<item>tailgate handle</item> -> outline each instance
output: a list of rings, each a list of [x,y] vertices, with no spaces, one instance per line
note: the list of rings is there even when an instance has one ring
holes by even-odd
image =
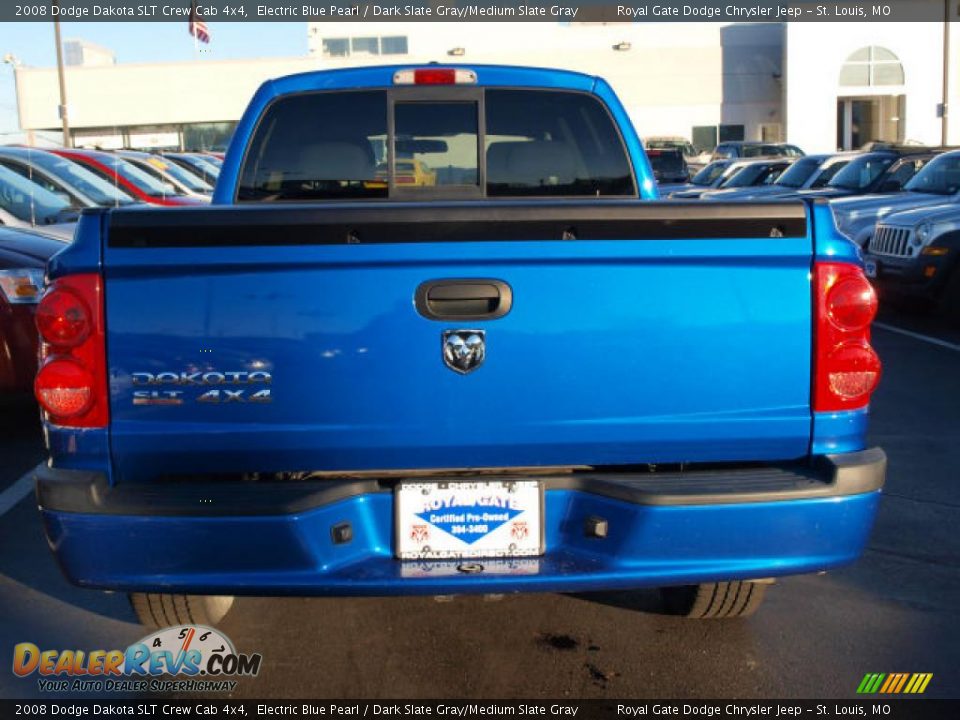
[[[474,320],[495,319],[506,315],[512,307],[512,289],[503,281],[487,279],[446,279],[425,282],[418,287],[415,296],[415,305],[420,314],[430,319],[441,320]]]

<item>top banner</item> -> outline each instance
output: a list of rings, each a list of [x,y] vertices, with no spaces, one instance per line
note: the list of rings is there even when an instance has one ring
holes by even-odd
[[[956,0],[889,0],[885,2],[860,2],[853,0],[826,2],[821,0],[769,1],[690,0],[686,2],[635,0],[577,0],[513,2],[509,0],[416,0],[405,2],[350,2],[346,0],[295,2],[290,0],[212,0],[196,3],[196,18],[208,22],[438,21],[581,22],[807,22],[942,22],[946,19],[957,20]],[[189,22],[193,4],[188,0],[139,3],[126,0],[4,0],[0,5],[0,22],[33,22],[59,19],[64,21],[99,22],[110,21]]]

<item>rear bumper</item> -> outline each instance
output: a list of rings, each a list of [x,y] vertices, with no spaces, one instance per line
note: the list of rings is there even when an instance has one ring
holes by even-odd
[[[945,256],[930,256],[902,258],[864,253],[864,260],[876,263],[876,277],[872,279],[873,283],[884,291],[898,295],[934,300],[938,297],[948,275],[952,258]]]
[[[82,586],[138,591],[281,595],[383,595],[598,590],[768,577],[823,570],[853,561],[862,551],[871,529],[885,475],[886,458],[880,449],[818,458],[814,465],[672,473],[604,475],[580,474],[544,478],[546,552],[541,558],[507,561],[482,561],[483,571],[471,575],[458,572],[456,562],[400,562],[393,557],[393,505],[390,484],[371,479],[277,484],[197,484],[111,487],[96,473],[55,470],[42,466],[36,469],[38,499],[49,543],[68,579]],[[587,518],[605,518],[609,533],[603,538],[587,536]],[[335,544],[331,529],[350,522],[354,536],[349,543]]]

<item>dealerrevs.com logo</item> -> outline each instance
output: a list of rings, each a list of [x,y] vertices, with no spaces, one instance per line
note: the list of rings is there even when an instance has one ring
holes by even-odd
[[[237,653],[231,640],[216,629],[199,625],[168,627],[147,636],[123,650],[42,649],[30,642],[19,643],[13,649],[13,673],[22,678],[37,676],[39,691],[135,692],[232,691],[237,685],[236,677],[252,677],[259,673],[262,658],[260,654]]]

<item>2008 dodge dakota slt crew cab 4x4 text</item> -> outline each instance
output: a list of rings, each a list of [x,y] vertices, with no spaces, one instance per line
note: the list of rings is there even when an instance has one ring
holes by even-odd
[[[755,610],[771,577],[829,569],[856,559],[868,539],[885,474],[885,454],[865,447],[868,403],[881,369],[868,337],[877,299],[862,273],[858,248],[837,233],[827,204],[691,205],[659,202],[642,146],[621,105],[604,80],[570,72],[508,67],[430,67],[319,71],[266,82],[256,94],[237,129],[210,208],[86,210],[73,244],[52,259],[37,319],[45,349],[35,388],[44,412],[50,461],[36,469],[38,499],[50,545],[68,578],[85,587],[130,591],[141,620],[157,624],[219,621],[235,595],[360,595],[487,593],[663,587],[668,610],[693,617],[743,616]]]

